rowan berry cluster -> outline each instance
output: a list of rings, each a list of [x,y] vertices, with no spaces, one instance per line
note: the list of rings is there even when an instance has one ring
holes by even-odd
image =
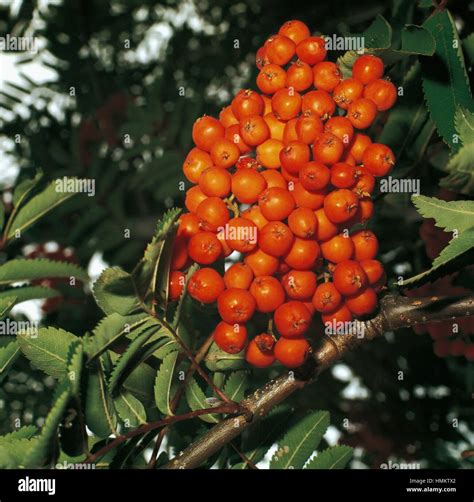
[[[190,297],[205,304],[216,302],[222,320],[215,329],[214,340],[225,352],[236,353],[246,348],[246,361],[257,367],[267,367],[276,360],[290,368],[301,367],[311,349],[305,335],[313,319],[319,315],[324,323],[344,323],[373,314],[377,307],[377,294],[385,283],[383,264],[375,259],[378,251],[378,239],[365,225],[374,212],[371,197],[377,177],[387,175],[396,161],[390,147],[372,142],[368,135],[357,132],[370,127],[379,111],[387,110],[395,103],[397,93],[394,85],[383,77],[384,63],[374,55],[363,55],[354,62],[351,78],[344,79],[337,65],[326,60],[325,39],[311,35],[307,26],[299,21],[289,21],[258,50],[256,62],[260,72],[257,79],[258,90],[240,90],[218,118],[203,116],[194,123],[192,134],[195,146],[189,153],[183,165],[184,176],[194,185],[187,191],[185,205],[189,212],[181,217],[173,258],[169,297],[177,300],[183,288],[184,269],[193,261],[203,266],[188,281]],[[248,342],[247,324],[256,311],[271,316],[276,333],[269,329]],[[241,259],[228,268],[223,277],[211,265],[234,252],[240,253]]]

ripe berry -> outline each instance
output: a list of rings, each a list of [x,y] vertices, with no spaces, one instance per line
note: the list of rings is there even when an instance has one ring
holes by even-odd
[[[363,163],[365,168],[375,176],[381,177],[387,175],[393,167],[395,163],[395,157],[391,149],[387,145],[375,143],[367,147],[363,155]]]
[[[352,239],[341,234],[340,234],[333,237],[325,242],[321,243],[321,252],[324,258],[329,261],[333,263],[338,263],[342,261],[348,260],[352,258],[354,253],[354,245]]]
[[[331,133],[337,137],[342,141],[345,146],[349,145],[352,140],[354,133],[354,129],[349,119],[345,117],[337,116],[331,118],[326,122],[325,127],[325,131]]]
[[[231,354],[237,354],[243,350],[247,341],[247,330],[245,326],[240,324],[229,324],[222,321],[216,327],[213,334],[214,341],[219,348],[225,352]]]
[[[329,132],[324,132],[317,137],[313,145],[312,149],[314,160],[327,165],[332,165],[340,161],[344,150],[344,144],[340,138]]]
[[[318,312],[325,313],[329,313],[333,312],[341,306],[342,301],[342,297],[340,293],[336,288],[332,282],[328,282],[318,285],[316,289],[312,299],[312,303],[314,307]]]
[[[292,141],[280,151],[280,162],[282,167],[287,171],[292,174],[297,175],[303,164],[307,163],[310,158],[310,150],[308,145],[302,142],[298,141]]]
[[[209,268],[201,268],[194,273],[189,280],[187,288],[188,292],[192,298],[202,303],[207,304],[215,302],[219,296],[225,289],[224,281],[216,270]]]
[[[338,227],[330,220],[328,218],[323,208],[316,210],[315,215],[318,221],[316,236],[317,241],[322,242],[327,240],[335,236],[338,232]]]
[[[324,198],[324,209],[327,216],[333,223],[342,223],[351,219],[356,213],[359,203],[357,196],[351,191],[347,189],[339,189],[331,192]]]
[[[297,120],[295,126],[295,130],[297,135],[297,139],[302,142],[308,145],[312,144],[315,140],[318,135],[323,132],[324,128],[322,121],[317,115],[311,112],[304,112]]]
[[[265,94],[273,94],[280,89],[284,88],[286,83],[286,71],[278,65],[274,64],[267,64],[261,69],[256,81],[257,85],[261,92]]]
[[[326,193],[326,189],[309,191],[305,189],[300,181],[295,181],[292,192],[297,207],[301,207],[308,208],[313,210],[317,210],[323,205]]]
[[[311,350],[311,348],[307,340],[303,338],[292,339],[288,339],[281,337],[275,345],[274,352],[276,358],[280,363],[288,368],[296,368],[302,366],[306,360]]]
[[[214,232],[225,225],[229,220],[229,210],[223,200],[217,197],[208,197],[200,203],[196,211],[196,214],[199,219],[201,230],[210,231]]]
[[[368,146],[372,144],[372,141],[370,137],[366,135],[360,133],[356,133],[353,138],[352,142],[350,146],[349,152],[354,158],[357,164],[362,163],[363,154]]]
[[[277,169],[281,166],[280,159],[280,153],[284,146],[282,142],[276,139],[271,138],[256,147],[256,156],[259,163],[263,166],[269,169]]]
[[[292,211],[292,212],[288,217],[288,226],[295,236],[306,239],[310,238],[314,236],[317,230],[318,226],[318,221],[314,211],[308,208],[300,207]]]
[[[179,221],[179,225],[177,235],[179,237],[189,238],[196,234],[199,230],[199,219],[195,214],[191,213],[187,213],[180,216]]]
[[[261,193],[258,199],[258,203],[263,216],[270,221],[282,220],[286,219],[295,207],[295,202],[291,193],[287,190],[276,187],[266,189],[263,193]]]
[[[353,314],[358,317],[361,317],[369,315],[373,313],[377,307],[377,296],[375,292],[372,288],[368,287],[357,294],[350,297],[346,298],[346,305]]]
[[[304,91],[312,86],[313,80],[313,72],[310,65],[299,60],[295,61],[297,62],[292,63],[287,72],[287,79],[286,86],[294,88],[294,90],[299,92]]]
[[[186,193],[185,202],[185,206],[191,213],[195,213],[201,202],[208,198],[201,190],[199,186],[192,186]]]
[[[257,50],[256,57],[256,65],[259,70],[261,70],[265,65],[270,64],[266,54],[266,48],[263,46]]]
[[[296,47],[296,53],[299,59],[304,62],[312,66],[324,60],[327,52],[325,46],[325,40],[320,37],[308,37],[301,41],[300,41]]]
[[[284,23],[281,27],[278,33],[289,38],[296,44],[298,44],[302,41],[310,36],[310,31],[307,25],[301,21],[297,20],[292,20]]]
[[[295,117],[300,113],[302,101],[301,95],[292,88],[284,88],[275,92],[272,98],[272,109],[278,119],[285,121],[287,121]]]
[[[285,255],[290,250],[294,240],[294,236],[289,227],[280,221],[271,221],[260,231],[259,238],[259,246],[264,252],[272,256],[279,257]]]
[[[311,320],[311,314],[303,302],[295,301],[290,301],[279,306],[274,313],[274,320],[276,328],[282,337],[289,338],[298,338],[304,335],[309,327]]]
[[[262,175],[265,179],[267,183],[267,188],[276,187],[286,189],[288,188],[288,184],[280,172],[275,170],[266,170],[261,172]]]
[[[220,167],[212,167],[206,169],[201,175],[199,179],[199,186],[202,192],[209,197],[218,197],[222,198],[227,196],[231,189],[231,176],[228,171]]]
[[[249,89],[242,89],[237,94],[232,101],[231,107],[233,113],[237,120],[237,122],[248,116],[258,115],[262,115],[264,110],[264,103],[262,97],[256,92]]]
[[[232,110],[232,108],[229,104],[229,106],[222,108],[222,109],[219,115],[219,119],[223,126],[226,128],[239,123],[239,121],[234,114]]]
[[[269,313],[274,311],[285,301],[285,292],[280,282],[275,277],[269,276],[260,276],[255,278],[250,287],[250,292],[255,299],[257,312]]]
[[[219,167],[226,169],[234,165],[237,161],[240,155],[240,150],[236,144],[229,140],[224,138],[222,138],[215,141],[210,151],[211,158],[214,164]]]
[[[182,272],[174,270],[176,271],[171,271],[169,279],[169,291],[168,295],[170,301],[174,301],[180,298],[184,287],[185,280],[185,276]]]
[[[296,46],[294,42],[286,36],[280,35],[276,35],[269,38],[265,43],[266,55],[270,63],[282,66],[286,65],[292,58],[295,53]]]
[[[299,172],[299,178],[302,185],[305,189],[309,191],[314,190],[321,190],[327,186],[330,180],[331,176],[331,171],[324,164],[314,161],[305,163]]]
[[[237,171],[232,175],[231,186],[232,192],[240,203],[251,204],[257,201],[259,196],[266,188],[267,184],[265,178],[257,171],[253,169],[242,169]]]
[[[354,187],[357,181],[357,171],[355,167],[348,164],[344,162],[340,162],[333,165],[330,172],[330,178],[331,184],[337,188],[350,188]]]
[[[252,317],[256,307],[256,303],[254,298],[249,291],[235,288],[231,288],[224,291],[220,294],[217,300],[217,305],[219,313],[222,319],[229,324],[240,323],[245,323]]]
[[[296,124],[298,119],[294,118],[295,119],[291,119],[286,123],[283,135],[283,143],[286,147],[290,142],[299,140],[296,131]]]
[[[239,124],[235,124],[228,127],[225,132],[225,138],[229,140],[235,144],[239,149],[242,155],[249,153],[251,151],[251,147],[245,143],[240,134],[240,122]]]
[[[319,89],[329,92],[333,91],[336,86],[340,83],[342,79],[342,75],[338,67],[334,62],[324,61],[317,64],[313,67],[314,82],[314,86]]]
[[[288,297],[293,300],[306,301],[310,301],[315,291],[317,282],[316,274],[314,272],[308,271],[291,270],[282,277],[282,284]]]
[[[172,255],[170,266],[171,270],[179,270],[184,268],[188,260],[187,241],[184,237],[180,236],[174,240]]]
[[[250,286],[254,278],[253,270],[246,264],[241,262],[237,262],[227,269],[224,275],[224,282],[227,289],[235,288],[242,289],[249,289]]]
[[[284,257],[285,262],[290,268],[298,270],[309,270],[314,268],[320,255],[320,249],[318,243],[313,240],[308,240],[297,238],[295,238],[294,242],[288,253]]]
[[[373,122],[376,116],[377,112],[377,108],[374,102],[366,98],[359,98],[351,103],[348,108],[348,112],[347,116],[350,121],[355,128],[360,129],[365,129],[369,127]]]
[[[222,247],[220,241],[214,233],[210,232],[200,232],[190,238],[187,249],[189,257],[194,261],[200,264],[207,265],[214,263],[220,256],[222,252]]]
[[[257,246],[257,226],[251,221],[241,217],[232,218],[227,225],[223,237],[231,249],[240,252],[250,252]],[[218,237],[222,237],[219,234]]]
[[[365,85],[369,84],[371,82],[376,79],[380,79],[383,75],[384,71],[384,65],[382,60],[378,57],[371,55],[363,55],[356,60],[354,64],[352,69],[352,73],[353,77]]]
[[[375,188],[375,179],[374,175],[370,172],[363,166],[358,166],[356,169],[356,174],[357,180],[356,184],[352,188],[353,192],[360,198],[370,196],[373,192]]]
[[[397,91],[393,83],[384,79],[377,79],[368,84],[364,91],[364,97],[370,99],[376,104],[378,111],[385,111],[391,108],[395,104],[397,97]]]
[[[271,275],[275,274],[279,266],[279,262],[278,258],[271,256],[258,248],[245,256],[244,261],[247,265],[249,265],[253,272],[256,277],[260,276]]]
[[[303,97],[302,102],[302,113],[312,113],[324,120],[333,115],[336,109],[336,103],[328,92],[321,90],[307,92]]]
[[[363,260],[359,263],[362,267],[368,278],[369,283],[376,293],[380,292],[385,284],[386,280],[386,275],[383,266],[380,261],[372,259]]]
[[[352,314],[348,307],[343,303],[335,310],[328,313],[323,313],[321,316],[323,322],[325,326],[332,325],[336,324],[335,328],[337,329],[337,323],[343,323],[352,322],[353,318]]]
[[[192,135],[193,140],[197,147],[204,151],[209,152],[211,148],[217,140],[223,138],[225,130],[220,121],[212,117],[206,115],[196,120],[193,126]]]
[[[333,98],[334,100],[340,108],[346,110],[353,101],[358,99],[363,96],[364,87],[362,83],[357,80],[353,78],[348,78],[339,83],[335,88],[333,92]]]
[[[351,235],[351,239],[354,245],[354,256],[357,261],[374,259],[378,252],[379,246],[378,239],[372,231],[368,230],[360,230]]]
[[[270,131],[268,126],[263,117],[258,115],[255,115],[244,118],[240,125],[239,133],[245,143],[250,146],[256,146],[262,143],[270,137]]]
[[[260,368],[265,368],[271,365],[275,361],[274,348],[275,343],[273,337],[266,333],[262,333],[249,342],[246,352],[246,361],[253,366]]]
[[[262,214],[258,205],[254,205],[249,208],[241,213],[242,218],[248,219],[254,223],[260,231],[268,222],[268,221]]]
[[[210,167],[213,167],[213,163],[210,155],[206,152],[196,147],[195,146],[188,154],[184,162],[183,167],[183,172],[187,179],[193,183],[198,183],[200,176],[204,170]]]
[[[272,111],[264,116],[264,119],[270,131],[270,139],[275,139],[282,142],[286,122],[277,117],[275,113]]]
[[[361,291],[368,285],[368,279],[362,267],[358,262],[351,260],[347,260],[337,264],[334,270],[333,277],[334,285],[340,293],[346,296],[350,296],[358,294]]]

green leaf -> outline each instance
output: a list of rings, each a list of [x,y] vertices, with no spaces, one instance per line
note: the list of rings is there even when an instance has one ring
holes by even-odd
[[[49,467],[53,464],[59,455],[58,434],[57,432],[68,402],[70,395],[70,391],[69,386],[60,384],[57,389],[53,401],[53,405],[46,418],[45,422],[37,439],[32,447],[28,452],[24,460],[24,465],[28,468]]]
[[[159,411],[165,415],[170,416],[174,414],[171,408],[171,403],[175,387],[173,384],[173,379],[179,352],[177,351],[173,351],[164,358],[157,373],[154,388],[155,402]]]
[[[89,357],[89,361],[93,360],[104,352],[112,345],[124,336],[128,334],[136,336],[147,326],[147,321],[151,319],[147,314],[143,313],[131,316],[123,316],[117,313],[113,313],[103,319],[94,329],[91,336],[88,338],[87,349],[87,353]]]
[[[9,313],[16,303],[17,298],[14,296],[5,296],[0,299],[0,319],[2,319]]]
[[[0,468],[5,469],[10,469],[24,467],[24,461],[26,456],[37,441],[37,438],[8,438],[12,433],[0,437]]]
[[[390,25],[386,19],[382,15],[378,15],[372,23],[363,34],[365,41],[365,47],[369,49],[387,49],[390,47],[392,38],[392,29]]]
[[[186,400],[191,410],[199,410],[209,408],[210,406],[204,393],[197,383],[195,379],[191,378],[188,382],[185,391]],[[209,423],[218,423],[218,417],[214,414],[206,414],[199,417],[202,420]]]
[[[46,287],[38,286],[22,286],[5,290],[0,292],[0,302],[4,300],[14,297],[16,298],[15,304],[34,299],[43,299],[56,297],[61,296],[60,292],[54,289]]]
[[[140,334],[132,341],[125,351],[121,354],[113,368],[109,381],[109,389],[112,395],[117,391],[119,387],[134,368],[143,361],[143,357],[147,352],[148,347],[144,345],[151,337],[159,332],[161,326],[158,321],[154,319],[147,320],[147,324],[146,328],[142,329]],[[166,335],[162,332],[162,336]]]
[[[72,192],[60,192],[56,190],[56,183],[53,181],[41,192],[33,197],[20,208],[14,216],[13,220],[9,221],[7,227],[7,231],[5,237],[7,241],[13,238],[17,233],[20,235],[28,228],[50,211],[76,194]]]
[[[465,231],[456,238],[453,238],[448,244],[434,260],[430,269],[403,282],[402,287],[406,287],[410,288],[419,286],[426,282],[431,282],[442,276],[458,270],[464,265],[468,265],[472,263],[472,251],[474,247],[474,227]]]
[[[180,324],[181,317],[184,308],[185,302],[189,296],[187,287],[189,280],[198,268],[198,264],[193,264],[186,273],[185,282],[183,287],[183,291],[181,295],[173,317],[172,325],[174,329],[178,329]]]
[[[406,25],[401,31],[401,44],[400,51],[411,54],[415,54],[429,56],[433,55],[436,49],[436,42],[429,30],[422,26],[410,25]]]
[[[451,157],[445,169],[443,169],[450,173],[440,181],[440,186],[456,192],[471,196],[474,196],[474,142],[469,144],[464,145],[455,155]]]
[[[19,356],[20,354],[20,347],[16,341],[13,341],[0,348],[0,383],[6,375],[9,370],[13,365]]]
[[[117,434],[117,416],[110,393],[106,384],[101,360],[97,359],[88,374],[87,393],[85,408],[86,424],[94,434],[102,438],[106,438],[111,434]]]
[[[223,351],[213,342],[205,358],[205,364],[210,371],[231,371],[248,368],[248,366],[245,360],[245,351],[242,351],[236,354],[229,354]]]
[[[0,441],[5,440],[7,441],[25,439],[31,439],[37,434],[38,430],[37,426],[30,425],[28,426],[23,426],[18,429],[4,435],[0,437]]]
[[[437,226],[451,232],[456,231],[461,233],[469,228],[474,226],[474,201],[454,201],[448,202],[432,197],[421,196],[413,196],[412,200],[418,211],[424,218],[434,218]]]
[[[248,378],[248,372],[244,371],[238,371],[230,374],[226,381],[225,385],[223,390],[226,396],[233,401],[240,402],[244,397],[245,392],[249,385]]]
[[[4,201],[0,201],[0,231],[2,230],[5,222],[5,208],[3,202]]]
[[[22,332],[17,335],[17,340],[23,354],[29,359],[32,366],[41,370],[47,374],[55,378],[63,378],[66,373],[68,356],[71,344],[77,340],[76,336],[64,330],[51,327],[45,327],[31,333],[26,332]]]
[[[54,261],[42,258],[40,259],[13,259],[0,266],[0,284],[6,284],[23,281],[29,281],[46,278],[65,278],[74,277],[84,282],[88,281],[88,273],[75,264],[62,261]]]
[[[278,444],[278,449],[271,461],[270,466],[271,469],[301,469],[311,455],[317,448],[321,440],[329,425],[329,412],[325,411],[317,411],[308,414],[293,425]]]
[[[352,457],[353,449],[344,445],[337,445],[318,453],[316,457],[311,460],[305,465],[304,469],[344,469],[344,468]]]
[[[453,151],[457,151],[456,132],[454,117],[457,109],[461,106],[471,109],[472,105],[472,98],[468,81],[461,45],[454,21],[449,11],[445,10],[435,14],[427,19],[423,25],[437,41],[435,57],[422,59],[423,89],[428,109],[440,135]]]
[[[14,190],[13,195],[13,205],[16,209],[23,204],[28,198],[28,197],[38,186],[43,177],[43,173],[40,171],[38,171],[34,178],[24,180],[17,184]]]
[[[135,428],[146,423],[147,419],[145,408],[143,405],[132,393],[125,390],[121,390],[117,397],[114,400],[114,404],[118,414],[123,423],[126,428]]]
[[[474,113],[471,111],[461,106],[456,110],[455,117],[455,128],[459,135],[461,141],[463,145],[474,142]]]
[[[111,314],[115,312],[123,316],[128,315],[140,309],[140,303],[132,276],[118,267],[112,267],[104,270],[100,276],[94,284],[93,289],[94,298],[101,309],[107,314]]]
[[[150,296],[159,301],[158,305],[165,309],[168,295],[169,269],[173,244],[178,225],[178,220],[181,213],[181,209],[171,209],[165,213],[163,217],[158,223],[154,237],[146,249],[144,256],[132,273],[140,297],[143,302],[150,300]]]

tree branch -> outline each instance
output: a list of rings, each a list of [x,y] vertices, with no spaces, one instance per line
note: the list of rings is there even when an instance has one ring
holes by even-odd
[[[466,297],[443,297],[409,298],[398,295],[389,294],[381,299],[379,312],[373,319],[366,321],[356,321],[350,334],[323,336],[314,348],[312,356],[300,370],[285,374],[269,382],[245,399],[240,404],[248,413],[224,419],[162,468],[169,469],[190,469],[198,467],[207,459],[253,424],[267,415],[272,408],[286,399],[297,390],[316,379],[323,370],[331,366],[348,352],[369,341],[382,336],[385,332],[429,322],[436,322],[474,315],[474,295]]]

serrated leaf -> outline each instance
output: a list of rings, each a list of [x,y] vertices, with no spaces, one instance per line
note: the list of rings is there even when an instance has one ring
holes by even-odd
[[[13,341],[0,348],[0,382],[1,382],[15,362],[20,354],[20,347],[16,341]]]
[[[410,25],[406,25],[401,31],[401,44],[400,51],[411,54],[415,54],[429,56],[433,55],[436,49],[436,42],[429,30],[422,26]]]
[[[100,355],[121,338],[127,334],[131,334],[135,335],[140,333],[146,326],[147,321],[151,319],[147,314],[143,313],[132,316],[123,316],[117,313],[113,313],[103,319],[94,329],[91,336],[88,338],[88,342],[86,348],[90,362]]]
[[[118,267],[111,267],[104,270],[93,286],[93,294],[96,301],[100,308],[107,314],[111,314],[115,312],[123,316],[131,314],[140,309],[140,303],[135,286],[133,278],[130,274]]]
[[[9,313],[16,303],[17,298],[14,296],[6,296],[0,299],[0,319],[2,319]]]
[[[16,438],[8,439],[9,433],[5,436],[0,436],[0,468],[5,469],[10,469],[23,467],[25,457],[37,441],[37,438]]]
[[[428,109],[440,135],[453,151],[457,151],[456,132],[454,117],[457,109],[461,106],[472,108],[472,99],[460,41],[454,21],[448,10],[435,13],[426,20],[423,26],[430,31],[437,42],[435,57],[422,59],[423,89]]]
[[[353,449],[344,445],[337,445],[327,449],[319,453],[305,465],[304,469],[344,469],[344,468],[352,457]]]
[[[59,454],[58,436],[57,432],[68,402],[70,395],[69,385],[60,385],[56,391],[53,401],[53,405],[46,418],[45,422],[37,439],[32,447],[28,452],[24,460],[24,466],[28,468],[48,467],[52,465]]]
[[[135,428],[146,423],[147,419],[145,408],[141,402],[131,393],[124,389],[119,392],[118,396],[114,400],[114,404],[117,411],[118,415],[124,424],[126,428]]]
[[[41,192],[33,197],[20,208],[15,214],[13,219],[8,222],[5,238],[7,241],[14,237],[16,233],[22,234],[28,228],[50,211],[75,195],[73,192],[61,192],[57,191],[55,182],[53,181]]]
[[[463,145],[461,148],[455,155],[451,157],[447,165],[444,170],[450,173],[445,177],[440,181],[440,186],[459,193],[472,196],[474,195],[474,143]]]
[[[13,259],[0,266],[0,284],[7,284],[15,282],[28,281],[46,278],[65,278],[74,277],[82,281],[88,281],[88,276],[85,271],[75,264],[62,261],[55,261],[41,258],[39,259]]]
[[[427,282],[431,282],[442,276],[458,270],[461,266],[471,264],[474,245],[474,227],[469,228],[457,237],[452,239],[448,244],[434,260],[430,269],[403,282],[402,286],[409,288],[415,287],[423,284]]]
[[[17,300],[13,303],[19,303],[33,299],[44,299],[56,297],[61,296],[61,293],[57,290],[51,288],[39,286],[22,286],[4,290],[0,292],[0,303],[5,299],[14,297]]]
[[[77,341],[77,337],[71,333],[61,329],[50,327],[45,327],[31,333],[23,332],[18,334],[17,338],[21,351],[34,367],[43,371],[47,374],[55,378],[63,378],[66,373],[68,356],[71,344]]]
[[[179,353],[178,351],[173,351],[164,358],[157,373],[154,388],[155,402],[159,411],[165,415],[170,416],[174,414],[171,408],[171,403],[174,389],[173,380],[174,374]]]
[[[419,195],[420,196],[413,196],[412,200],[418,211],[423,217],[435,219],[435,225],[449,232],[457,231],[461,233],[469,228],[474,226],[474,201],[455,201],[447,202],[436,198]]]
[[[186,386],[185,392],[186,400],[191,410],[199,410],[209,408],[210,406],[204,393],[197,383],[194,378],[190,378]],[[218,423],[218,419],[216,415],[212,414],[207,414],[199,416],[200,419],[208,423]]]
[[[158,332],[161,326],[154,318],[147,321],[147,327],[143,329],[141,333],[133,340],[127,348],[120,356],[113,368],[109,381],[109,389],[112,395],[117,391],[122,383],[138,364],[142,363],[145,355],[149,349],[145,344],[150,338]]]
[[[386,19],[382,15],[378,15],[372,23],[363,34],[365,41],[365,47],[369,49],[387,49],[390,47],[392,38],[392,29],[390,25]]]
[[[248,368],[248,366],[245,360],[245,351],[242,351],[236,354],[229,354],[223,351],[213,342],[205,358],[205,364],[210,371],[230,371]]]
[[[309,413],[290,428],[283,438],[278,444],[278,449],[270,463],[270,469],[301,469],[311,455],[317,448],[321,439],[329,426],[329,412],[325,411],[318,411]]]
[[[199,268],[197,264],[193,264],[188,270],[185,277],[185,282],[183,286],[183,290],[179,300],[174,314],[173,319],[172,325],[174,329],[178,329],[180,322],[183,309],[185,302],[188,297],[188,292],[187,287],[189,280],[196,271]]]
[[[117,434],[117,417],[111,396],[106,383],[101,360],[97,359],[88,374],[87,393],[85,408],[86,424],[94,434],[102,438],[106,438],[111,434]]]
[[[465,145],[474,142],[474,113],[471,111],[461,106],[456,110],[455,117],[455,128],[459,135],[461,142]]]
[[[225,395],[231,400],[236,402],[240,402],[244,397],[245,392],[249,385],[248,378],[248,372],[244,371],[238,371],[230,374],[226,381],[225,385],[223,390]]]

